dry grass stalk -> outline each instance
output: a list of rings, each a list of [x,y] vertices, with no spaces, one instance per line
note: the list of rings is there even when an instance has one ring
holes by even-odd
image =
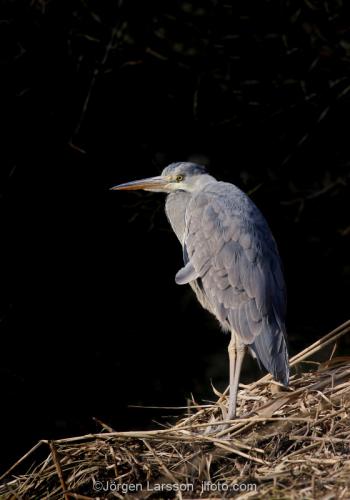
[[[192,416],[187,416],[169,428],[146,431],[114,432],[103,425],[104,432],[38,443],[1,478],[6,481],[0,487],[0,498],[6,500],[17,498],[34,499],[44,498],[50,500],[60,499],[123,498],[219,498],[225,497],[293,499],[322,497],[327,498],[350,498],[350,357],[333,357],[334,351],[329,362],[318,365],[318,370],[292,377],[289,391],[273,393],[270,377],[266,376],[257,382],[243,387],[240,394],[240,413],[247,417],[230,421],[225,427],[221,421],[221,408],[227,397],[222,393],[217,403],[210,406],[194,408]],[[350,331],[350,320],[290,360],[292,365],[299,363]],[[50,452],[43,463],[35,464],[26,474],[14,474],[21,464],[36,453],[38,446],[49,446]],[[173,489],[160,493],[157,489],[161,484]],[[178,491],[174,485],[187,487],[186,491]],[[210,435],[204,432],[208,426],[213,426]],[[132,485],[141,489],[132,491]],[[234,485],[241,485],[237,492]]]

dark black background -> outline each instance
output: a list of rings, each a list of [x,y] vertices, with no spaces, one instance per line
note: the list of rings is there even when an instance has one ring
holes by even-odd
[[[147,428],[171,411],[131,409],[128,405],[184,405],[192,393],[198,402],[214,398],[209,381],[223,391],[227,381],[226,345],[228,341],[214,320],[198,306],[189,288],[175,286],[174,275],[181,265],[181,249],[163,214],[164,196],[144,193],[120,193],[107,191],[112,184],[159,173],[170,161],[193,160],[205,163],[215,177],[235,183],[250,194],[267,218],[277,240],[284,263],[289,296],[288,327],[291,354],[296,352],[348,318],[349,276],[349,180],[350,36],[348,11],[341,3],[271,1],[230,2],[204,1],[146,2],[44,1],[4,1],[1,20],[2,101],[1,188],[1,367],[1,464],[9,464],[41,438],[61,437],[100,429],[92,419],[93,415],[117,429]],[[260,376],[255,364],[247,359],[244,380]]]

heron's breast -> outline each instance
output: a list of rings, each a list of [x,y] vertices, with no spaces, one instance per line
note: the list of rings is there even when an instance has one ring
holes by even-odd
[[[173,230],[181,243],[183,242],[183,238],[185,233],[186,226],[185,221],[185,216],[187,208],[192,196],[190,193],[183,191],[177,191],[168,195],[166,199],[165,209],[167,217],[170,223]]]

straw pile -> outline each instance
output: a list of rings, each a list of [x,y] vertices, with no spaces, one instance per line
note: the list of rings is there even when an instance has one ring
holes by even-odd
[[[340,499],[350,498],[350,357],[334,357],[335,348],[327,363],[316,363],[318,369],[292,376],[290,390],[283,390],[267,376],[248,386],[241,386],[239,414],[247,417],[232,420],[227,426],[220,422],[225,411],[226,395],[221,394],[216,404],[203,407],[193,406],[192,413],[168,428],[142,432],[105,432],[53,441],[41,441],[10,469],[2,478],[3,483],[0,489],[1,499],[54,499],[167,498],[260,498],[264,496],[276,499],[328,498]],[[320,349],[333,344],[343,335],[350,332],[350,320],[290,360],[292,366],[302,363]],[[15,473],[28,460],[33,461],[39,447],[48,447],[47,458],[41,463],[35,463],[26,474]]]

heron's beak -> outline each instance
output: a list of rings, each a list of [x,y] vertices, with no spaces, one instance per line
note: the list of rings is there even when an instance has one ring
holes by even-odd
[[[168,191],[167,187],[170,181],[169,177],[161,176],[155,176],[157,177],[152,177],[144,179],[133,181],[126,183],[114,186],[109,189],[114,190],[136,190],[140,189],[150,191]]]

